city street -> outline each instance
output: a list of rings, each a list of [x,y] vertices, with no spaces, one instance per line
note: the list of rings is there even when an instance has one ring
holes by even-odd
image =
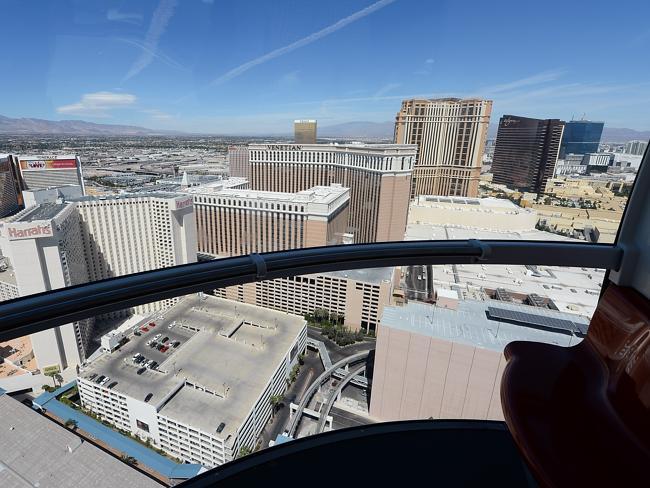
[[[320,359],[317,352],[307,350],[305,357],[304,363],[301,367],[297,379],[288,389],[285,393],[282,405],[277,411],[274,418],[265,428],[260,436],[262,449],[268,447],[269,440],[274,439],[283,432],[288,422],[290,410],[289,406],[291,402],[296,403],[300,398],[311,382],[319,376],[324,370]]]
[[[407,266],[405,274],[404,281],[407,299],[410,299],[422,301],[426,301],[430,295],[429,291],[430,287],[431,277],[429,274],[431,271],[431,266],[419,265],[414,266]]]
[[[372,423],[371,421],[361,416],[336,407],[332,407],[330,414],[333,418],[333,430],[366,425]]]

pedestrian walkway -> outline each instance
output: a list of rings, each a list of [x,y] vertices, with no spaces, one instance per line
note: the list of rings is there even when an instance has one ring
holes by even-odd
[[[179,464],[160,454],[106,426],[100,422],[58,401],[56,397],[75,386],[77,381],[73,381],[52,392],[45,392],[32,401],[35,408],[49,412],[63,420],[71,419],[77,422],[77,427],[95,438],[135,459],[141,464],[146,466],[166,477],[172,479],[188,479],[205,470],[201,464]]]

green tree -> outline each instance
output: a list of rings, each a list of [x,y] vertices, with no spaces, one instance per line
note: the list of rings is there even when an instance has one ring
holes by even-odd
[[[121,460],[126,463],[132,465],[136,465],[138,464],[137,459],[134,458],[134,457],[126,455],[127,454],[122,454],[120,457]]]
[[[272,416],[274,417],[275,414],[279,406],[282,402],[283,398],[283,396],[278,394],[279,395],[272,395],[269,399],[269,401],[272,407]]]
[[[76,430],[78,426],[78,422],[75,420],[70,418],[65,421],[64,426],[73,430]]]
[[[252,453],[252,451],[249,447],[245,446],[244,446],[240,448],[237,458],[238,457],[239,458],[243,457]]]
[[[53,379],[55,382],[55,386],[57,383],[59,387],[62,386],[63,382],[63,378],[61,374],[60,373],[56,373],[53,375]]]

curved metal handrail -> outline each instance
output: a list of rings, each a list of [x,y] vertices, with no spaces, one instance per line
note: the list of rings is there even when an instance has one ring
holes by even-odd
[[[155,270],[103,280],[18,298],[0,304],[0,341],[33,333],[78,320],[121,309],[201,291],[266,279],[271,279],[311,273],[355,269],[424,264],[470,264],[479,262],[493,264],[531,264],[618,269],[622,258],[622,250],[616,246],[561,242],[476,240],[440,241],[413,241],[319,247],[233,257]]]

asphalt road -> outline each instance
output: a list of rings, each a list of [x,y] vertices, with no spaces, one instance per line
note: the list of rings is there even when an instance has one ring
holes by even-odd
[[[429,279],[427,266],[423,265],[407,266],[404,279],[406,295],[408,299],[426,301],[428,297],[428,284]]]
[[[333,429],[339,429],[358,426],[371,424],[372,422],[362,416],[356,415],[345,410],[340,409],[336,407],[332,407],[330,414],[333,419]]]
[[[262,442],[262,448],[268,447],[269,440],[274,439],[284,431],[288,422],[290,410],[289,406],[291,402],[297,403],[306,389],[324,370],[323,366],[317,352],[308,350],[303,364],[296,380],[288,389],[284,395],[283,405],[276,413],[274,418],[271,423],[267,424],[260,437]]]

